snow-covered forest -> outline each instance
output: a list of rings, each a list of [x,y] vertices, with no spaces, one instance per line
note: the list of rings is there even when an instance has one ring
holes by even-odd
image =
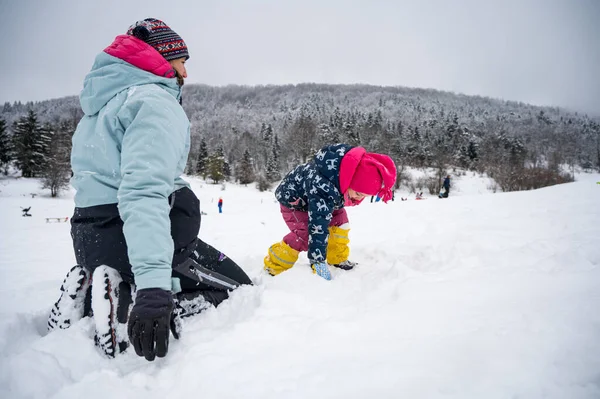
[[[600,170],[600,119],[554,107],[540,107],[527,104],[425,89],[355,85],[300,84],[280,86],[227,86],[185,85],[183,96],[183,106],[192,124],[192,143],[187,172],[210,178],[216,182],[226,180],[244,183],[259,182],[259,187],[266,188],[294,166],[308,159],[324,144],[340,142],[364,146],[370,151],[388,153],[394,158],[399,170],[398,186],[403,184],[402,170],[407,166],[434,168],[427,187],[432,193],[439,189],[440,178],[452,168],[458,167],[484,173],[492,177],[500,190],[509,191],[537,188],[571,180],[575,169]],[[61,176],[68,172],[68,139],[82,115],[77,96],[32,103],[5,103],[0,113],[0,153],[3,166],[13,163],[30,176],[46,176],[51,163]],[[38,131],[33,136],[43,141],[36,155],[46,154],[48,161],[31,160],[17,150],[23,146],[28,131]]]

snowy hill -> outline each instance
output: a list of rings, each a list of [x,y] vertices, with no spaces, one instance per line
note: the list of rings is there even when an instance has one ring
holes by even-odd
[[[41,193],[36,180],[0,179],[0,398],[344,398],[600,398],[600,199],[600,175],[578,175],[577,182],[528,192],[488,194],[485,181],[466,175],[457,180],[457,190],[447,199],[413,200],[414,195],[400,192],[390,204],[368,202],[348,210],[351,223],[351,258],[361,264],[349,273],[334,269],[330,283],[311,274],[304,256],[291,271],[274,278],[262,275],[262,260],[268,247],[287,232],[271,192],[260,193],[255,188],[226,184],[226,189],[191,179],[204,213],[200,237],[237,260],[257,284],[237,290],[225,304],[187,321],[184,338],[171,344],[169,357],[149,363],[129,352],[113,360],[105,359],[93,345],[93,328],[87,319],[66,330],[46,334],[46,316],[58,295],[63,276],[74,263],[68,223],[46,223],[45,218],[71,216],[73,192],[54,200]],[[32,218],[21,217],[20,207],[30,207]],[[218,215],[216,201],[222,195],[224,213]]]

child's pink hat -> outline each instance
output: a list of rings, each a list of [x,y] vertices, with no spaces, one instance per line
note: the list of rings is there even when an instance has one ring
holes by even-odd
[[[396,167],[392,159],[386,155],[374,153],[367,153],[363,147],[354,147],[343,157],[340,168],[340,188],[343,194],[350,188],[358,192],[369,195],[377,195],[386,202],[392,198],[392,189],[396,181]]]

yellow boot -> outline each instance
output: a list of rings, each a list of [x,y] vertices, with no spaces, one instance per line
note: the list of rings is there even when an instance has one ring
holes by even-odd
[[[293,267],[299,256],[299,252],[289,246],[284,242],[282,241],[272,245],[269,249],[269,254],[264,259],[264,269],[270,274],[274,276]]]
[[[329,229],[329,236],[327,250],[327,262],[332,265],[338,265],[348,260],[349,254],[349,236],[348,238],[349,229],[345,229],[335,226],[331,226]]]

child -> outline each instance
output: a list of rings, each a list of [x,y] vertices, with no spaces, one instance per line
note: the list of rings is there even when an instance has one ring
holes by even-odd
[[[285,177],[276,190],[276,194],[284,220],[291,231],[281,241],[271,246],[268,255],[264,258],[265,270],[272,275],[276,275],[292,267],[298,258],[299,251],[307,251],[313,272],[330,281],[331,276],[327,263],[348,271],[356,264],[348,260],[349,253],[348,242],[349,223],[344,206],[352,206],[360,204],[365,197],[377,195],[387,202],[392,198],[392,189],[396,180],[396,168],[392,159],[387,155],[368,153],[361,147],[353,147],[343,143],[322,148],[310,162],[298,166]]]
[[[221,198],[219,198],[218,203],[218,207],[219,213],[222,213],[223,201],[223,199]]]

